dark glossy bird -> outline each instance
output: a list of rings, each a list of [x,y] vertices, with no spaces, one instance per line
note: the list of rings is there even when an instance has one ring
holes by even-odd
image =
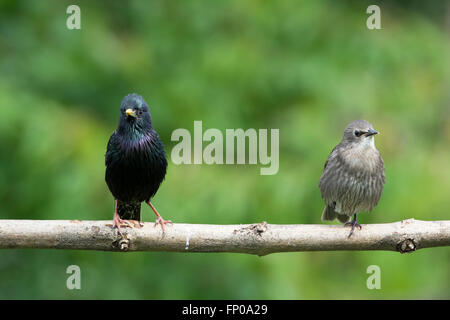
[[[141,96],[133,93],[126,96],[122,101],[120,109],[120,118],[118,127],[111,136],[108,143],[105,158],[106,169],[105,180],[115,200],[115,208],[113,224],[121,234],[121,226],[126,225],[131,226],[130,220],[141,222],[141,203],[146,202],[152,209],[157,217],[156,224],[160,224],[164,232],[164,225],[171,222],[162,218],[150,201],[156,193],[165,177],[167,166],[167,162],[163,144],[153,127],[148,105]]]
[[[355,227],[362,228],[357,222],[357,214],[366,211],[370,211],[379,201],[385,181],[385,174],[384,163],[382,158],[374,143],[374,136],[379,133],[374,129],[370,123],[364,120],[355,120],[346,127],[343,137],[340,143],[334,147],[325,164],[323,172],[319,182],[319,187],[324,201],[326,205],[322,214],[322,220],[332,220],[337,219],[341,222],[351,226],[349,237],[353,234]],[[352,216],[353,220],[348,222]]]

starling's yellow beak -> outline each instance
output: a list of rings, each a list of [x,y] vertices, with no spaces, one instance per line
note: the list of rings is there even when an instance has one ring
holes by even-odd
[[[136,117],[136,113],[131,109],[127,109],[126,111],[126,115],[129,116]]]

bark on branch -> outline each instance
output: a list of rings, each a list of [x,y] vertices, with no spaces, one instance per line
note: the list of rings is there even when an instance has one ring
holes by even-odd
[[[123,238],[111,226],[111,221],[45,220],[0,220],[0,249],[17,248],[46,249],[50,248],[63,249],[116,251],[155,251],[178,252],[229,252],[262,255],[279,252],[351,250],[386,250],[402,252],[409,252],[424,248],[443,246],[450,246],[450,221],[423,221],[411,219],[392,223],[363,225],[361,230],[356,229],[352,237],[348,238],[349,228],[341,225],[279,225],[262,223],[246,225],[219,225],[179,224],[167,225],[165,233],[162,233],[160,226],[154,227],[154,223],[144,223],[143,227],[122,228]]]

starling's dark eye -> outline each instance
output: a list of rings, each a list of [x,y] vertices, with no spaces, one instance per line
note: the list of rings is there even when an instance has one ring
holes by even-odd
[[[138,116],[141,116],[143,112],[141,111],[143,110],[138,110],[137,112]]]
[[[356,137],[360,137],[363,133],[362,131],[356,130],[355,129],[354,134]]]

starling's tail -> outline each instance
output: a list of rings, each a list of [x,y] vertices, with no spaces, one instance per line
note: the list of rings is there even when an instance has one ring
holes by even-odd
[[[118,213],[121,219],[130,220],[135,220],[140,221],[141,202],[123,202],[119,200],[118,203]]]
[[[328,205],[326,205],[323,211],[321,220],[323,221],[328,220],[332,221],[333,220],[337,217],[337,213],[334,210],[334,208]]]

